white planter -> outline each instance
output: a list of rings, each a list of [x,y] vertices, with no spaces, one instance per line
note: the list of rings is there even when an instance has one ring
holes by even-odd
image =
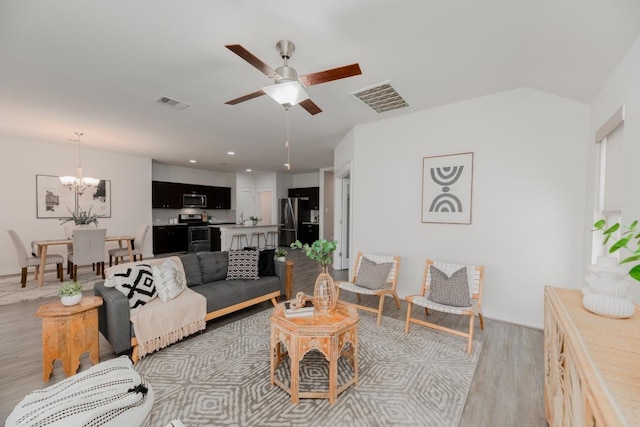
[[[625,269],[619,266],[616,258],[607,256],[602,256],[597,259],[596,264],[589,265],[588,270],[595,275],[585,277],[586,286],[582,289],[583,295],[583,304],[586,309],[591,312],[605,317],[618,318],[627,318],[633,316],[635,309],[632,298],[629,293],[629,285],[624,279],[627,273]]]
[[[61,297],[61,303],[66,306],[72,306],[77,304],[81,301],[82,297],[82,293],[80,293],[70,296],[65,296]]]
[[[285,262],[286,258],[287,257],[281,257],[275,256],[274,259],[275,261],[284,262]]]

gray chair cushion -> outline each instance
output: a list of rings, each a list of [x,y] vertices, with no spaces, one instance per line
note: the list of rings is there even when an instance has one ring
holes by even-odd
[[[431,264],[430,269],[431,279],[429,288],[430,288],[428,299],[436,303],[446,305],[458,307],[467,307],[471,306],[468,282],[467,269],[464,267],[456,271],[449,277],[443,272]]]
[[[390,271],[393,266],[394,262],[376,263],[363,256],[361,259],[359,268],[357,272],[356,280],[355,284],[362,287],[374,290],[383,289]]]
[[[227,276],[228,262],[228,253],[224,251],[222,252],[202,252],[197,254],[198,256],[203,283],[208,283],[221,280],[225,280]]]
[[[185,273],[187,281],[187,286],[190,287],[204,284],[199,261],[197,254],[193,253],[188,254],[180,255],[179,258],[181,259]]]

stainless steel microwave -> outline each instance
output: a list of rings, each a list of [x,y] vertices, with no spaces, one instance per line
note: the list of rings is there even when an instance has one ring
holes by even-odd
[[[207,208],[207,196],[199,194],[183,194],[183,207],[188,208]]]

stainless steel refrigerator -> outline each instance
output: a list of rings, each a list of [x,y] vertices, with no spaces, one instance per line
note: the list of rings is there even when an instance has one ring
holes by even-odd
[[[299,238],[299,232],[302,221],[310,221],[309,198],[287,198],[285,199],[280,199],[280,210],[279,245],[284,246],[288,246]]]

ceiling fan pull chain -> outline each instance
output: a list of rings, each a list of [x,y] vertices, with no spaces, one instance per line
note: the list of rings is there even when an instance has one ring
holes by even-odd
[[[290,133],[289,112],[289,108],[285,108],[285,146],[287,150],[287,161],[286,165],[288,171],[291,167],[290,160]]]

